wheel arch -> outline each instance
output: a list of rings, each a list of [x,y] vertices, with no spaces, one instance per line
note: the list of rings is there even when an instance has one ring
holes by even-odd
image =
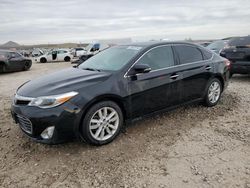
[[[64,60],[65,62],[68,57],[69,61],[72,59],[69,55],[68,55],[67,54],[64,58]]]
[[[2,61],[0,61],[0,68],[1,71],[4,71],[2,70],[1,69],[5,68],[4,67],[4,66],[8,66],[6,62]]]
[[[3,61],[0,61],[0,65],[5,65],[7,64]]]
[[[42,63],[41,60],[44,59],[45,59],[45,62],[47,62],[47,58],[45,57],[40,57],[39,62]]]
[[[224,91],[224,85],[225,83],[223,77],[220,75],[218,74],[213,77],[216,78],[219,80],[220,80],[220,81],[222,85],[222,91]]]
[[[85,116],[89,109],[94,105],[100,102],[105,101],[111,101],[116,103],[120,108],[123,114],[124,118],[124,120],[125,120],[127,116],[127,112],[125,108],[125,105],[123,101],[122,97],[118,96],[119,95],[109,94],[104,94],[106,95],[101,95],[96,97],[89,102],[87,104],[84,108],[83,111],[81,118],[81,119],[78,126],[78,130],[80,130],[81,124],[82,123]]]

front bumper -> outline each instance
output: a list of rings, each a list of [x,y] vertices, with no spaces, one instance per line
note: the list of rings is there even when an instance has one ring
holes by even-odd
[[[52,108],[48,109],[43,109],[36,107],[24,105],[18,105],[12,104],[11,111],[12,116],[15,122],[20,125],[21,130],[29,137],[38,142],[49,144],[56,144],[68,141],[73,139],[79,136],[78,126],[80,123],[81,117],[80,113],[80,109],[76,106],[69,102],[64,104],[57,107]],[[53,135],[51,139],[46,139],[42,138],[41,133],[47,128],[52,126],[55,127]],[[27,129],[20,124],[28,122]],[[31,125],[31,129],[29,126],[29,121]]]
[[[235,61],[237,62],[232,62],[231,65],[231,73],[234,74],[250,74],[250,61],[244,62],[246,61],[239,62],[241,61]]]

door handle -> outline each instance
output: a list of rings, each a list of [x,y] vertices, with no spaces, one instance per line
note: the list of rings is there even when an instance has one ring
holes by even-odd
[[[211,69],[211,66],[208,66],[204,69],[209,70]]]
[[[175,79],[179,77],[179,75],[178,74],[174,74],[170,76],[170,79]]]

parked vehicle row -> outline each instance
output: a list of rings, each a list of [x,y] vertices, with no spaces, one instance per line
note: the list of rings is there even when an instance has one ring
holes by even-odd
[[[228,60],[200,46],[189,43],[177,42],[151,42],[149,43],[139,43],[128,45],[119,45],[112,47],[97,54],[78,66],[70,68],[27,82],[18,88],[14,97],[11,109],[12,115],[15,121],[19,124],[22,131],[31,138],[39,142],[52,144],[60,142],[76,137],[90,144],[97,145],[107,144],[116,138],[120,132],[125,122],[130,121],[136,118],[148,116],[156,113],[175,108],[181,105],[196,102],[201,102],[206,106],[210,107],[216,105],[220,99],[222,93],[226,88],[228,84],[230,64]]]

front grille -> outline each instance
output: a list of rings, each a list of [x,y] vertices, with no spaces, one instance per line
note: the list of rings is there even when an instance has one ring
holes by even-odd
[[[20,115],[16,115],[17,117],[17,121],[19,124],[21,129],[25,132],[29,134],[32,134],[32,125],[31,121],[27,118]]]

